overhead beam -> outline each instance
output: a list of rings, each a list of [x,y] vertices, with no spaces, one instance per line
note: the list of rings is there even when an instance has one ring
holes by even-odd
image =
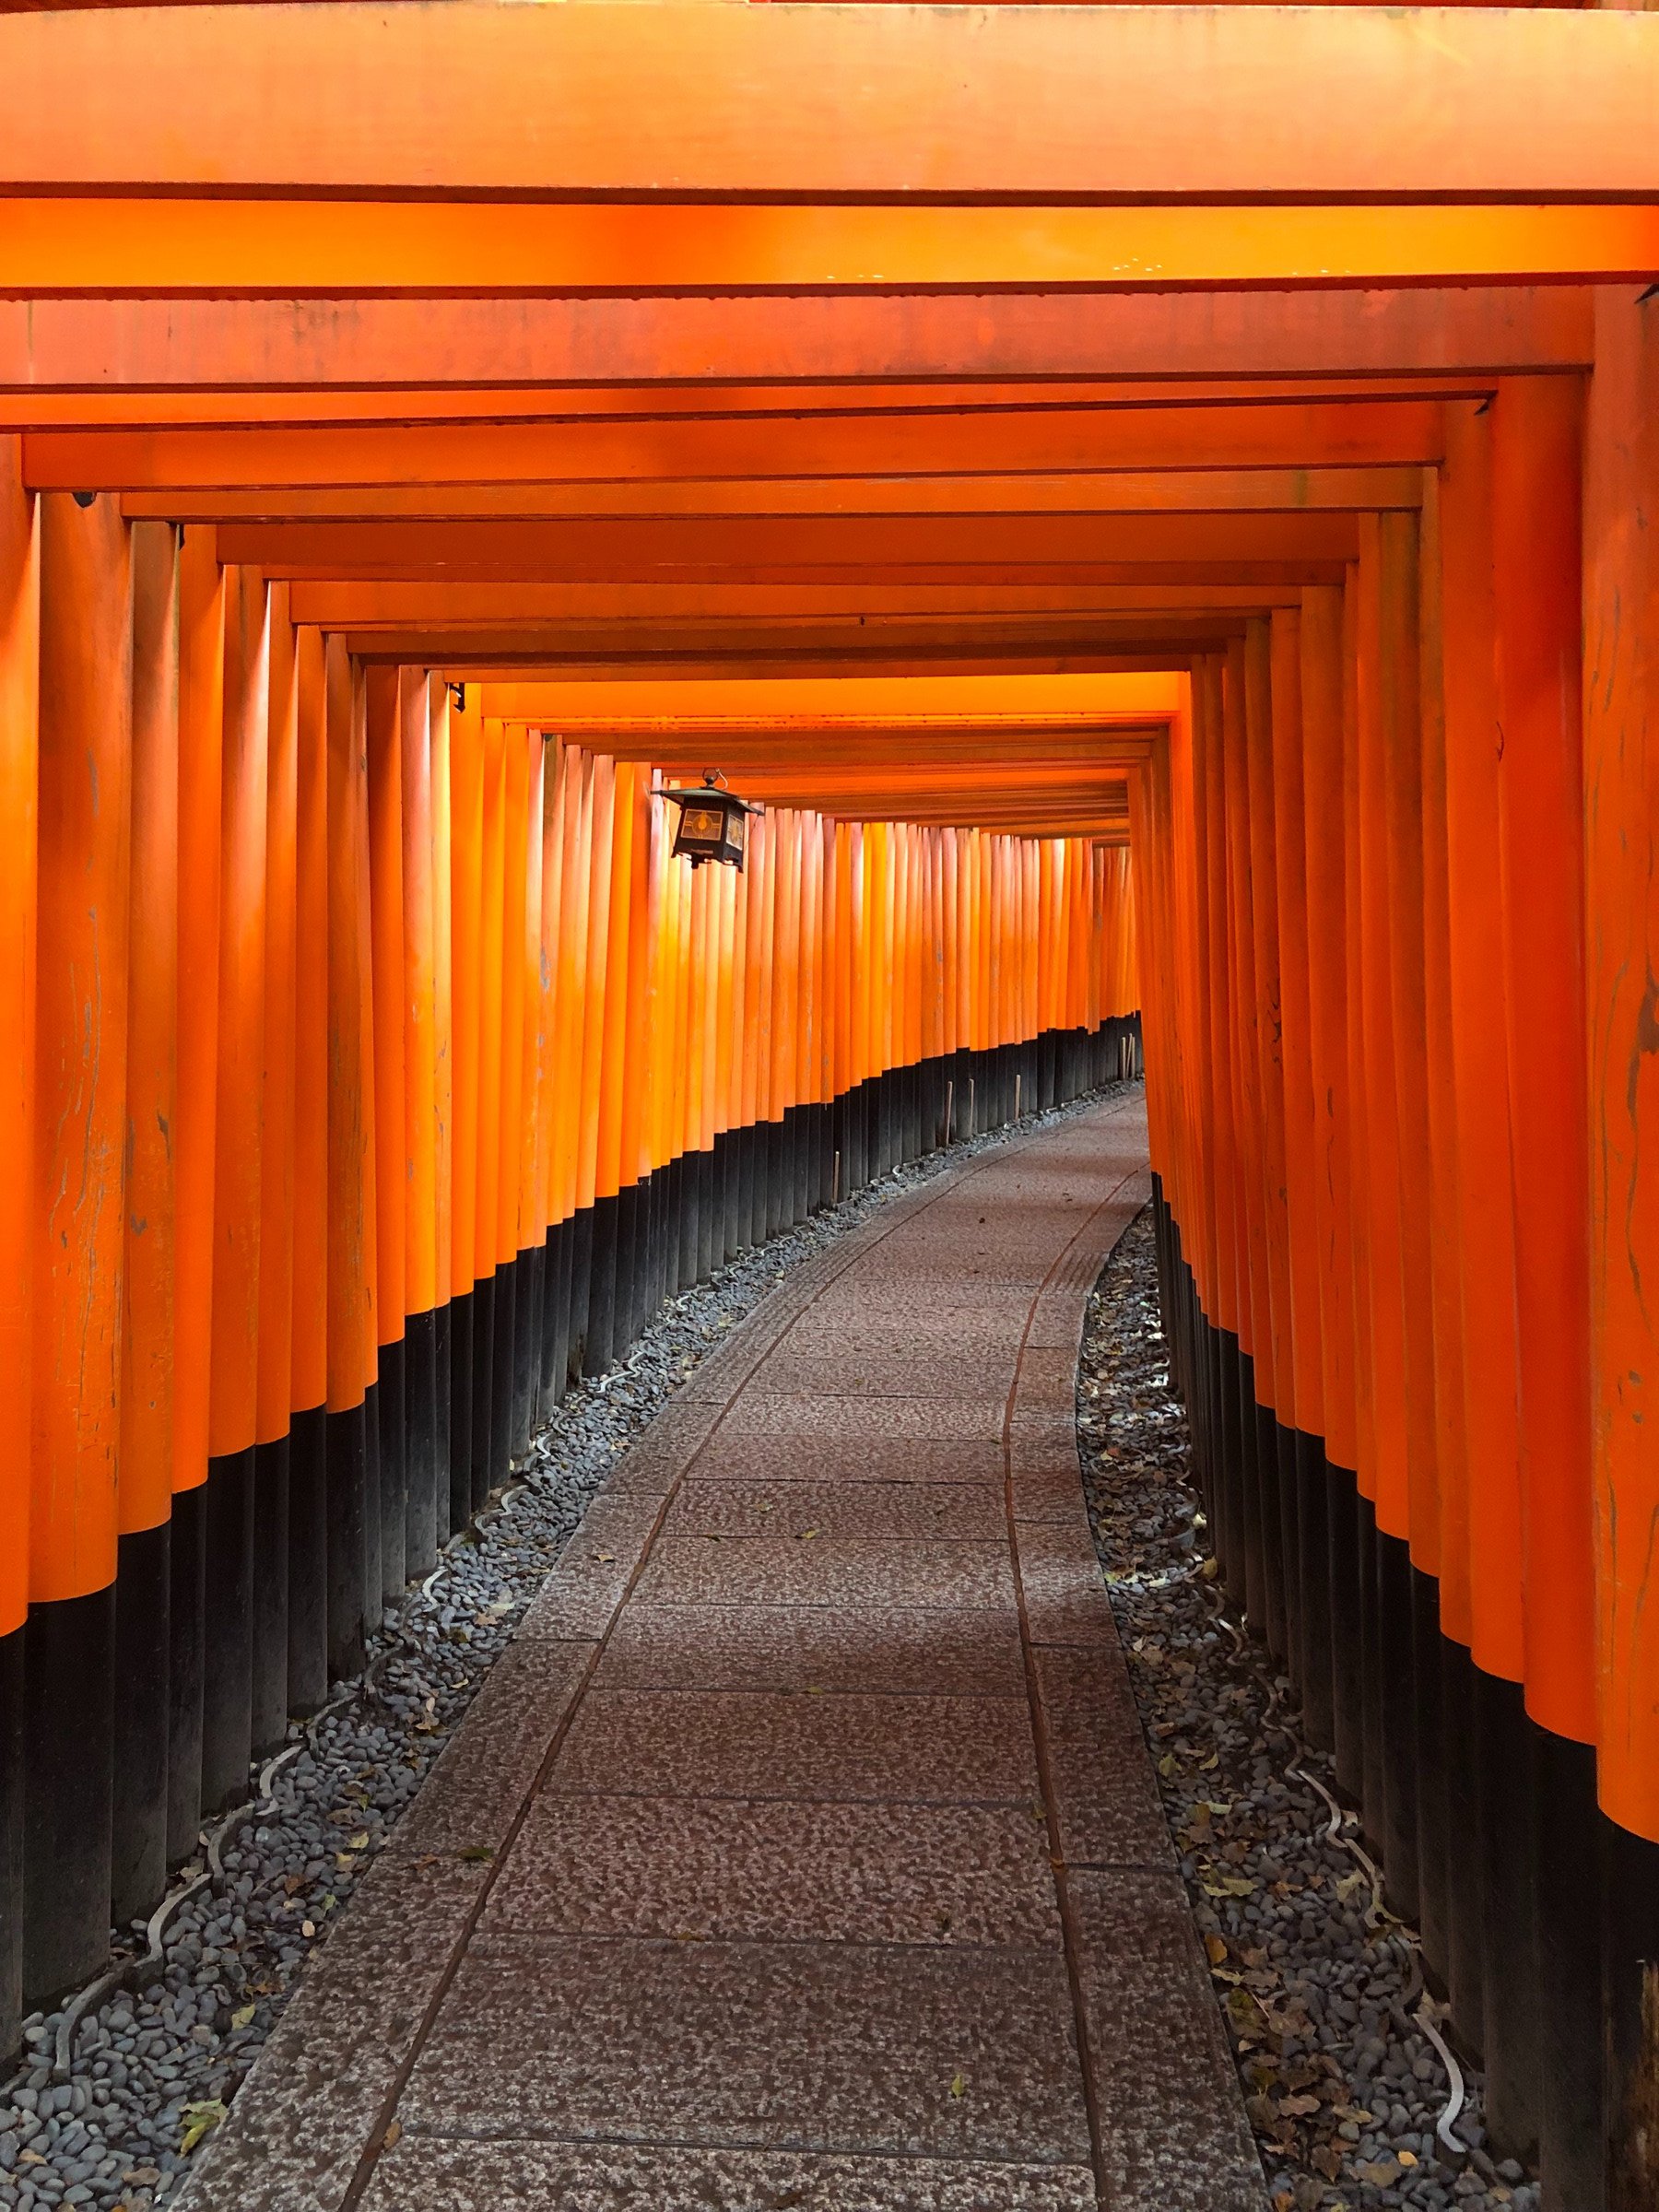
[[[494,385],[367,389],[184,388],[29,393],[0,389],[0,429],[67,431],[171,427],[252,430],[281,426],[329,427],[350,422],[379,429],[615,418],[774,418],[782,416],[838,417],[875,410],[924,418],[958,411],[1041,411],[1046,408],[1210,402],[1407,399],[1477,402],[1495,392],[1496,375],[1462,371],[1431,377],[1399,372],[1384,378],[1318,377],[1186,380],[1175,390],[1165,381],[1085,379],[771,383],[540,388]]]
[[[574,735],[599,729],[680,728],[705,736],[729,730],[793,725],[824,730],[980,728],[994,717],[1030,726],[1075,726],[1081,721],[1115,716],[1160,722],[1182,709],[1186,688],[1175,676],[1089,676],[1031,678],[973,677],[912,680],[851,677],[830,684],[796,679],[753,681],[729,679],[690,687],[676,681],[653,680],[616,684],[601,698],[589,688],[573,688],[557,678],[487,686],[481,711],[505,720],[547,724]]]
[[[719,520],[735,516],[1019,516],[1094,514],[1353,512],[1416,509],[1422,504],[1420,468],[1314,469],[1053,473],[654,481],[563,484],[348,487],[135,492],[122,495],[123,512],[130,519],[161,518],[181,522],[539,520],[619,517]]]
[[[1030,585],[1006,580],[951,584],[877,583],[856,579],[819,584],[764,583],[750,581],[691,584],[631,582],[620,583],[300,582],[291,587],[290,608],[294,621],[331,629],[391,627],[431,630],[488,625],[528,627],[625,621],[633,623],[861,617],[956,617],[961,619],[1078,615],[1106,619],[1129,614],[1159,618],[1194,613],[1248,612],[1297,602],[1294,587],[1133,582],[1112,586]]]
[[[15,297],[94,295],[556,297],[559,295],[871,291],[896,293],[1384,287],[1641,280],[1659,269],[1659,210],[1646,205],[1071,206],[550,205],[465,198],[457,201],[105,196],[12,198],[0,223],[0,291]]]
[[[929,625],[883,621],[866,625],[688,626],[676,629],[642,625],[618,625],[600,630],[537,626],[344,630],[353,649],[371,658],[447,665],[487,660],[550,663],[575,672],[621,665],[642,668],[713,662],[771,664],[784,667],[818,661],[843,670],[892,665],[998,662],[1014,666],[1062,662],[1081,666],[1110,665],[1126,657],[1135,665],[1162,665],[1224,646],[1243,629],[1242,618],[1188,617],[1094,623],[993,623],[973,619]]]
[[[417,9],[337,0],[333,5],[158,8],[0,17],[0,79],[8,88],[0,183],[39,194],[81,190],[391,195],[815,197],[1141,202],[1565,200],[1651,194],[1659,135],[1659,24],[1626,11],[1227,7],[719,6],[659,0],[644,30],[637,7],[588,1],[541,8],[463,0]]]
[[[641,732],[622,727],[599,735],[589,726],[582,733],[582,742],[619,759],[701,767],[707,745],[717,745],[723,770],[830,769],[835,771],[897,767],[976,772],[983,765],[1101,771],[1146,759],[1166,724],[1147,723],[1104,724],[1095,728],[1053,734],[1016,723],[968,732],[899,727],[888,730],[827,732],[815,728],[728,731],[708,738],[677,725]],[[573,739],[578,733],[562,722],[556,734]]]
[[[663,657],[659,662],[637,653],[577,661],[546,647],[496,648],[437,653],[430,639],[344,632],[347,648],[366,661],[441,667],[447,676],[473,680],[507,680],[540,675],[606,688],[618,683],[660,677],[681,682],[794,678],[839,683],[875,672],[897,680],[919,681],[955,677],[975,679],[994,674],[1029,683],[1051,676],[1155,673],[1188,669],[1197,656],[1194,651],[1150,640],[1138,652],[1105,645],[1063,653],[1030,647],[1019,652],[959,644],[953,649],[936,646],[899,655],[793,654],[755,651],[735,653],[708,646],[701,655]]]
[[[30,489],[122,491],[464,484],[790,478],[1077,470],[1413,465],[1438,460],[1444,447],[1441,410],[1434,401],[1315,400],[960,412],[920,417],[877,411],[842,416],[595,420],[380,428],[35,431],[23,437],[24,480]]]
[[[836,380],[1050,378],[1265,378],[1319,373],[1369,377],[1511,372],[1588,367],[1593,355],[1590,294],[1576,288],[1495,287],[1413,290],[1182,294],[945,295],[426,300],[377,298],[147,300],[118,298],[0,300],[0,390],[20,393],[293,389],[531,387]]]
[[[496,522],[223,524],[216,530],[221,560],[252,564],[277,576],[295,571],[418,569],[439,574],[466,571],[592,580],[770,572],[781,575],[946,568],[999,573],[1034,566],[1046,568],[1242,562],[1338,562],[1358,557],[1355,518],[1344,513],[1166,514],[887,516],[830,515]]]

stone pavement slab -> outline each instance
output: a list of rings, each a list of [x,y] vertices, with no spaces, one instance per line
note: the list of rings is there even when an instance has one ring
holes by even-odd
[[[816,1478],[807,1474],[795,1482],[688,1480],[676,1495],[664,1525],[664,1538],[716,1536],[728,1539],[776,1538],[779,1530],[815,1528],[821,1538],[859,1537],[865,1539],[925,1538],[1006,1544],[1006,1512],[1000,1475],[978,1485],[905,1483]]]
[[[884,1607],[866,1604],[856,1606],[632,1606],[623,1614],[606,1647],[594,1679],[599,1687],[924,1694],[934,1696],[1022,1696],[1027,1687],[1018,1614],[1008,1610]]]
[[[1095,2212],[1094,2177],[1087,2164],[1050,2167],[748,2150],[708,2150],[671,2146],[559,2144],[535,2140],[495,2143],[411,2136],[380,2159],[363,2212]]]
[[[966,1542],[831,1535],[822,1531],[798,1506],[778,1535],[731,1541],[700,1535],[665,1535],[657,1542],[639,1583],[637,1595],[645,1604],[885,1605],[913,1607],[1013,1607],[1015,1594],[1005,1531],[999,1542]]]
[[[432,1776],[319,1955],[178,2203],[185,2212],[1264,2212],[1263,2183],[1174,1860],[1083,1510],[1072,1397],[1085,1300],[1104,1257],[1146,1198],[1144,1115],[1133,1093],[948,1169],[818,1256],[738,1326],[617,1466]]]
[[[543,1795],[533,1805],[509,1865],[491,1891],[482,1927],[674,1938],[1054,1947],[1060,1927],[1044,1829],[1028,1802],[1016,1806]]]
[[[933,1698],[900,1695],[594,1690],[582,1701],[545,1787],[555,1793],[635,1791],[650,1795],[739,1796],[981,1804],[1029,1802],[1038,1787],[1028,1708],[1023,1698]]]
[[[1089,2139],[1065,1962],[1059,1947],[990,1951],[843,1943],[732,1944],[476,1935],[398,2106],[405,2128],[452,2134],[544,2133],[562,2136],[1076,2163],[1088,2158]]]

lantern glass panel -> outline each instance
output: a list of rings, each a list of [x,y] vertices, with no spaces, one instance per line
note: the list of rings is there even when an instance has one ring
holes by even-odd
[[[724,809],[718,806],[687,806],[683,810],[681,823],[681,835],[687,843],[708,849],[718,847],[725,831]]]

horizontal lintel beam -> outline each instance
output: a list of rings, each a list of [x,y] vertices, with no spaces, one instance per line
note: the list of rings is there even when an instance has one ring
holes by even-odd
[[[129,492],[121,496],[126,516],[187,522],[543,520],[629,516],[648,519],[853,515],[971,517],[999,515],[1353,512],[1415,509],[1423,501],[1421,470],[1404,467],[1045,473],[612,482],[594,484],[404,486]]]
[[[516,202],[14,196],[0,195],[0,293],[14,298],[96,296],[545,298],[752,293],[1004,294],[1346,287],[1364,288],[1646,280],[1659,269],[1659,208],[1645,205],[1086,206],[545,205]]]
[[[641,385],[707,387],[724,382],[1012,378],[1266,378],[1325,373],[1363,377],[1483,375],[1588,366],[1593,356],[1591,295],[1587,288],[1493,286],[1393,290],[1108,294],[757,296],[412,300],[372,297],[262,300],[84,298],[0,300],[0,390],[31,394],[312,390]]]
[[[1442,8],[746,6],[696,5],[501,6],[477,0],[412,9],[339,0],[334,6],[151,7],[0,17],[0,79],[8,88],[0,181],[36,191],[147,189],[396,194],[806,196],[1024,200],[1050,195],[1106,203],[1284,197],[1554,199],[1651,193],[1659,133],[1659,27],[1640,13]]]

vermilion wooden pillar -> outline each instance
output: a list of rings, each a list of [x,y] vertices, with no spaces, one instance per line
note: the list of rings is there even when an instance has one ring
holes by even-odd
[[[300,627],[296,635],[295,898],[290,1376],[293,1410],[289,1453],[288,1694],[290,1712],[308,1714],[324,1700],[328,1683],[329,1514],[326,1454],[329,1359],[330,1030],[327,668],[323,636],[312,627]]]
[[[111,1918],[118,1924],[150,1910],[166,1888],[167,1855],[169,1641],[174,1410],[175,1181],[173,1135],[176,1122],[179,794],[177,532],[166,523],[146,522],[133,527],[132,898],[127,1071],[128,1194],[124,1275],[119,1518],[121,1534],[116,1589],[115,1763]]]
[[[265,1020],[265,882],[267,861],[269,663],[267,585],[257,572],[240,568],[226,571],[216,1085],[206,1530],[202,1792],[205,1809],[218,1810],[241,1796],[252,1750],[254,1449],[257,1423],[260,1240]]]
[[[1581,559],[1583,390],[1579,378],[1506,380],[1493,408],[1493,543],[1505,1001],[1513,1152],[1522,1465],[1526,1712],[1535,1727],[1540,1980],[1546,1997],[1541,2078],[1541,2154],[1547,2189],[1593,2212],[1600,2198],[1598,1916],[1594,1848],[1594,1700],[1590,1420],[1589,1159],[1586,1102]]]
[[[16,1900],[22,1879],[24,1623],[28,1603],[32,1260],[40,591],[38,501],[22,488],[20,440],[0,434],[0,818],[7,826],[6,865],[0,872],[0,1422],[5,1424],[0,1457],[0,1894]],[[13,1909],[0,1922],[0,2049],[14,2049],[22,2015],[21,1916]]]
[[[283,1741],[288,1711],[289,1534],[294,1411],[296,1038],[300,1016],[297,961],[298,931],[299,686],[298,635],[289,616],[289,587],[277,583],[269,595],[267,782],[265,900],[264,1028],[258,1292],[257,1393],[254,1469],[252,1738],[256,1757],[275,1749]]]
[[[126,1071],[130,901],[131,594],[128,534],[112,498],[83,503],[67,493],[45,498],[41,519],[38,1080],[32,1205],[34,1300],[29,1540],[31,1605],[25,1671],[24,1987],[31,1999],[55,1997],[97,1970],[108,1953],[112,1769],[112,1687],[125,1218]]]
[[[179,554],[179,728],[177,1116],[174,1128],[176,1260],[174,1314],[174,1496],[170,1564],[169,1755],[170,1766],[169,1861],[176,1865],[196,1849],[201,1806],[208,1422],[213,1295],[213,1243],[219,1002],[222,756],[225,665],[225,587],[210,529],[186,527]]]
[[[359,678],[342,639],[331,636],[325,646],[325,718],[328,833],[328,983],[327,1517],[327,1645],[330,1675],[347,1677],[361,1667],[368,1598],[379,1599],[379,1583],[367,1571],[369,1525],[379,1510],[378,1488],[371,1489],[365,1391],[374,1373],[376,1359],[374,1113],[367,751]]]
[[[1654,1619],[1653,1530],[1659,1519],[1655,1382],[1659,1377],[1659,1181],[1642,1139],[1659,1117],[1659,877],[1655,873],[1659,770],[1659,304],[1624,290],[1596,294],[1594,370],[1588,409],[1584,514],[1585,649],[1584,775],[1589,1136],[1591,1406],[1597,1576],[1596,1653],[1604,1860],[1604,2036],[1608,2212],[1636,2212],[1659,2199],[1659,1623]]]

